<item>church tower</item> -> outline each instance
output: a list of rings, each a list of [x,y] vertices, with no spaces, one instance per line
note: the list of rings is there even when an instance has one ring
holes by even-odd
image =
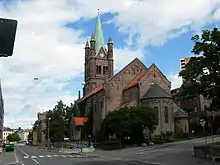
[[[112,37],[109,37],[107,45],[107,50],[105,44],[104,39],[101,21],[99,13],[98,14],[96,20],[95,32],[92,35],[90,41],[91,42],[87,41],[85,47],[85,51],[84,82],[85,82],[84,89],[84,95],[88,94],[96,88],[101,86],[104,82],[107,79],[113,76],[114,72],[113,48],[113,42],[111,38]]]

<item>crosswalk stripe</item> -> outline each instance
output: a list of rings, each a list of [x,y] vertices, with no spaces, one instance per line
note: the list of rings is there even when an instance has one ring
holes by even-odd
[[[54,155],[52,156],[57,157],[59,155]]]
[[[37,156],[31,156],[31,158],[37,158]]]
[[[53,157],[50,155],[46,155],[46,157]]]
[[[61,155],[59,156],[66,157],[66,155],[65,155]]]
[[[29,158],[29,156],[24,156],[25,159]]]
[[[40,159],[41,158],[45,157],[43,155],[39,155]]]

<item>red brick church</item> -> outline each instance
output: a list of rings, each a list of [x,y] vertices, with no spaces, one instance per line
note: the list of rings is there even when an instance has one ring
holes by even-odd
[[[100,128],[101,123],[107,114],[108,112],[117,110],[122,107],[129,106],[148,105],[155,109],[158,113],[158,125],[154,134],[159,134],[166,131],[174,132],[177,128],[184,132],[188,132],[187,114],[174,103],[171,93],[171,83],[155,64],[148,67],[143,64],[137,57],[129,63],[121,70],[116,74],[114,74],[114,52],[113,41],[111,37],[108,38],[107,47],[104,41],[102,26],[100,17],[98,13],[96,20],[96,25],[94,34],[92,34],[90,41],[86,41],[85,49],[84,80],[85,84],[83,90],[83,97],[77,100],[78,104],[85,103],[85,116],[86,118],[90,111],[93,111],[93,134],[95,134]],[[179,123],[174,124],[177,118]]]

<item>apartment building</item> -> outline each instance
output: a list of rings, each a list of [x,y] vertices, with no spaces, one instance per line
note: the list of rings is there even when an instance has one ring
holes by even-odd
[[[181,71],[186,69],[185,68],[185,67],[188,62],[189,62],[192,57],[187,57],[180,59],[180,67]],[[182,80],[183,84],[185,81],[183,78]]]
[[[7,127],[5,128],[3,128],[3,142],[6,142],[7,140],[7,136],[15,132],[14,130]]]

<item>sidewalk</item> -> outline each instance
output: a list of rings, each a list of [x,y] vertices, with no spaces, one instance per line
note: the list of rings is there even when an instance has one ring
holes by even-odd
[[[4,165],[2,164],[6,165],[18,163],[19,161],[17,157],[16,152],[2,152],[0,155],[0,165]]]

